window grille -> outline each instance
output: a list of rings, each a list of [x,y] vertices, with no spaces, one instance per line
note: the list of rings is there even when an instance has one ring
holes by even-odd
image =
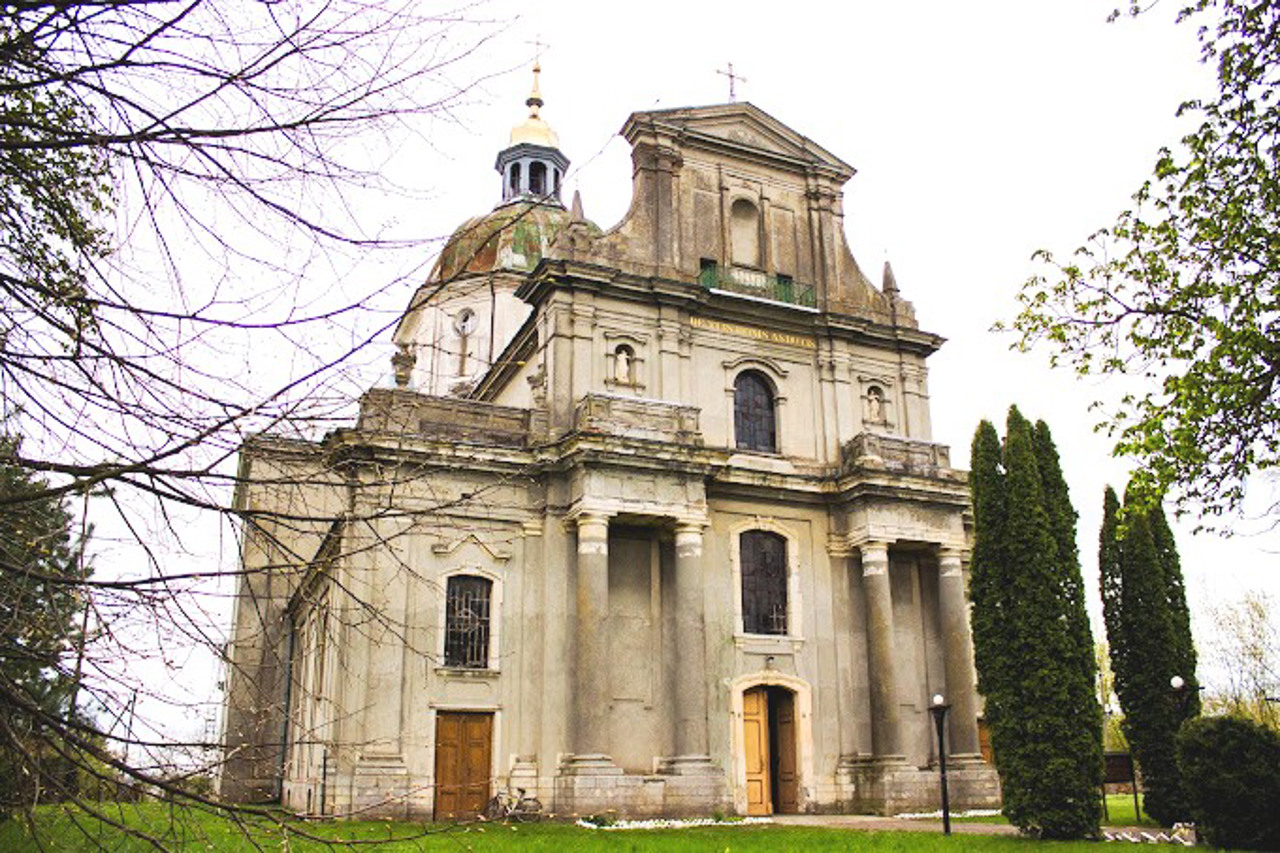
[[[739,375],[735,381],[734,405],[736,446],[742,449],[772,452],[777,451],[774,396],[766,378],[753,371],[748,371]]]
[[[449,578],[447,585],[444,666],[466,668],[488,668],[490,625],[491,582],[483,578],[463,575]]]
[[[742,533],[740,537],[740,568],[741,572],[743,627],[746,633],[785,635],[787,631],[787,545],[785,537],[770,532],[755,530]]]

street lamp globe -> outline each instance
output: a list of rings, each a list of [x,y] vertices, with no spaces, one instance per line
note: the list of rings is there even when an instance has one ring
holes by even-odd
[[[935,693],[932,698],[932,703],[934,707],[938,707],[944,705],[944,696],[940,693]]]
[[[1183,689],[1186,682],[1180,675],[1173,675],[1170,680],[1170,685],[1173,690],[1178,691]]]

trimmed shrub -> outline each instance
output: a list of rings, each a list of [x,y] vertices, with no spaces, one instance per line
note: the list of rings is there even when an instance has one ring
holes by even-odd
[[[1183,725],[1177,736],[1177,759],[1184,781],[1191,811],[1199,832],[1213,846],[1260,850],[1280,850],[1280,735],[1250,720],[1233,717],[1211,717],[1190,720]]]

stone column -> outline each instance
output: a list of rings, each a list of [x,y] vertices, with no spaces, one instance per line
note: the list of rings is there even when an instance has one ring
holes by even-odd
[[[869,542],[860,546],[864,589],[867,614],[869,681],[871,691],[873,741],[876,757],[901,756],[899,692],[894,649],[894,628],[889,571],[888,545],[884,542]]]
[[[677,524],[675,530],[675,632],[677,669],[675,679],[675,737],[676,765],[709,764],[704,613],[703,524],[682,522]]]
[[[577,595],[576,672],[574,749],[577,760],[587,757],[607,760],[609,741],[609,682],[607,621],[608,613],[608,516],[595,513],[583,513],[577,517]]]
[[[980,751],[977,718],[977,700],[974,682],[972,642],[970,630],[961,555],[958,549],[944,548],[938,552],[939,584],[939,603],[945,667],[946,697],[951,706],[950,716],[950,755],[977,755]]]

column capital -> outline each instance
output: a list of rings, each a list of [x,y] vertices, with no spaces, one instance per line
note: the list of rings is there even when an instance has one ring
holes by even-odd
[[[937,547],[937,556],[939,572],[942,577],[962,576],[963,572],[964,549],[956,546],[943,544]]]
[[[674,531],[678,534],[685,532],[701,534],[704,529],[709,526],[709,522],[705,519],[693,518],[676,518],[674,521]]]
[[[858,547],[861,558],[863,575],[867,576],[887,574],[889,562],[888,553],[889,542],[885,541],[874,540],[860,543]]]
[[[583,554],[607,554],[608,540],[609,515],[605,513],[586,511],[578,513],[573,519],[576,526],[578,542],[578,553]]]

